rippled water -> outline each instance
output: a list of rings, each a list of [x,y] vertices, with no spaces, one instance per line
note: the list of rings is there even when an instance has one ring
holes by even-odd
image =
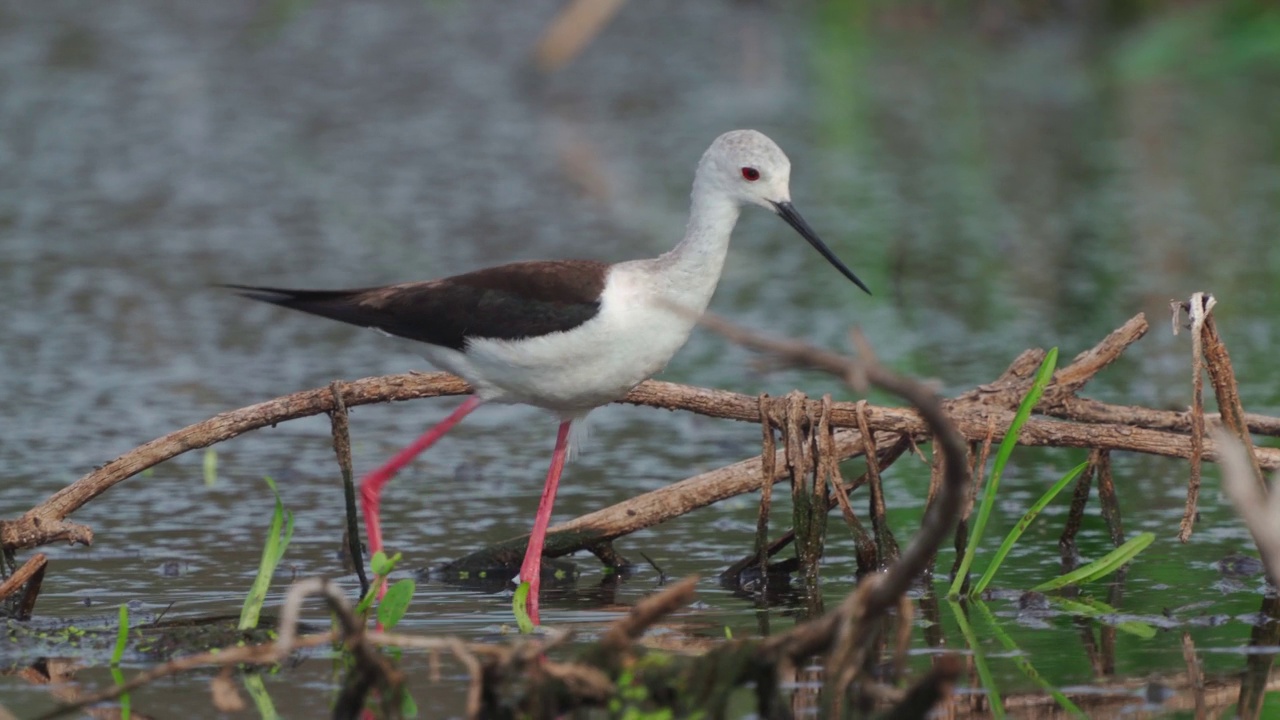
[[[772,217],[746,212],[712,309],[762,331],[839,347],[850,324],[860,324],[885,362],[958,391],[992,379],[1025,347],[1059,345],[1068,358],[1137,312],[1148,312],[1153,332],[1087,388],[1105,400],[1179,409],[1189,404],[1188,342],[1167,332],[1167,300],[1211,289],[1250,411],[1275,412],[1280,404],[1269,363],[1278,293],[1274,240],[1280,227],[1280,100],[1264,77],[1132,76],[1124,55],[1140,32],[1115,37],[1076,22],[955,28],[886,13],[868,25],[830,3],[792,11],[741,3],[629,3],[584,55],[554,77],[537,77],[528,57],[555,3],[310,4],[281,19],[261,3],[128,3],[0,5],[0,390],[6,409],[0,435],[0,517],[14,517],[89,469],[147,440],[219,412],[332,381],[426,367],[409,344],[240,300],[211,286],[227,282],[333,287],[436,277],[508,260],[548,257],[631,258],[661,253],[681,235],[693,165],[715,135],[741,125],[768,131],[793,158],[793,199],[816,229],[877,293],[865,298]],[[272,504],[261,476],[275,477],[297,526],[276,591],[293,575],[341,575],[342,499],[325,419],[312,417],[218,445],[218,482],[204,485],[197,452],[125,482],[74,515],[98,534],[93,548],[56,548],[37,612],[85,621],[133,600],[136,608],[188,616],[235,613],[253,575]],[[1211,483],[1193,543],[1174,544],[1187,467],[1162,459],[1120,457],[1117,478],[1127,531],[1153,530],[1160,540],[1128,574],[1122,611],[1147,617],[1171,608],[1177,621],[1153,638],[1117,637],[1114,673],[1127,678],[1181,670],[1180,629],[1189,628],[1209,672],[1238,672],[1263,580],[1223,578],[1216,561],[1252,546]],[[531,409],[484,407],[388,488],[384,531],[416,568],[528,531],[554,436],[555,420]],[[566,475],[554,517],[563,520],[758,452],[758,428],[647,409],[609,406],[593,414],[591,438]],[[752,545],[756,499],[739,497],[620,541],[623,554],[647,553],[671,576],[713,577]],[[848,393],[826,378],[799,372],[756,374],[749,355],[703,332],[676,358],[662,378],[748,392]],[[510,623],[510,596],[432,584],[421,587],[406,628],[490,638]],[[1021,649],[1056,686],[1098,682],[1072,621],[1023,622],[1010,599],[991,605]],[[575,592],[545,603],[544,621],[592,632],[658,585],[650,570],[612,588],[588,556]],[[449,411],[456,399],[355,409],[352,422],[356,470],[369,469]],[[761,613],[704,579],[697,604],[672,621],[672,631],[715,638],[789,628],[794,608]],[[1000,521],[1006,525],[1080,457],[1078,453],[1021,451],[1007,474]],[[1056,574],[1062,500],[1020,545],[1000,586],[1024,588]],[[276,703],[307,717],[326,714],[333,670],[317,659],[267,681]],[[200,676],[139,693],[137,711],[212,715]],[[895,530],[909,535],[921,511],[926,469],[905,460],[888,488]],[[465,687],[458,668],[414,691],[429,716],[460,712]],[[851,544],[834,521],[823,591],[831,604],[851,587]],[[0,677],[2,703],[22,715],[53,702],[44,689]],[[1107,533],[1095,512],[1081,535],[1085,555],[1105,553]],[[1033,687],[1007,662],[995,670],[1008,691]],[[941,621],[951,648],[964,647],[944,609]],[[78,676],[90,688],[109,682],[105,669]],[[926,668],[930,651],[920,647],[912,666]]]

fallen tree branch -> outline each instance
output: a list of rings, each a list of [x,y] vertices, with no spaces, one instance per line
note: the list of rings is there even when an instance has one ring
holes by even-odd
[[[14,602],[5,604],[12,606],[4,615],[22,621],[30,619],[40,589],[47,563],[47,556],[43,553],[37,553],[0,583],[0,603],[21,590],[21,595],[17,596]]]
[[[140,446],[80,478],[16,520],[0,522],[0,546],[11,551],[56,542],[91,543],[91,529],[65,520],[71,513],[120,482],[152,466],[187,452],[285,421],[335,410],[335,396],[329,386],[297,393],[217,415]],[[1033,417],[1023,428],[1021,444],[1127,451],[1181,458],[1192,457],[1191,440],[1182,430],[1190,428],[1189,413],[1116,406],[1073,397],[1067,390],[1079,387],[1146,331],[1146,321],[1140,314],[1054,375],[1064,383],[1048,387],[1039,409],[1068,422]],[[597,527],[607,517],[618,518],[614,538],[761,485],[758,457],[689,480],[633,500],[555,528],[560,531]],[[985,441],[994,426],[999,441],[1025,388],[1027,373],[1039,351],[1027,351],[996,381],[944,402],[943,407],[965,439]],[[649,380],[631,391],[622,402],[759,423],[759,398],[723,391]],[[409,373],[338,383],[342,403],[348,406],[465,394],[471,390],[462,380],[446,373]],[[874,431],[902,434],[919,443],[931,439],[925,423],[913,409],[866,406],[866,422]],[[857,403],[833,402],[829,416],[832,428],[857,427]],[[826,351],[805,357],[806,366],[844,373],[843,357]],[[849,458],[861,450],[861,435],[843,430],[835,435],[838,457]],[[1244,420],[1253,432],[1280,435],[1280,419],[1246,415]],[[1280,449],[1256,448],[1255,456],[1261,469],[1280,470]],[[1206,441],[1202,458],[1217,461],[1217,447]],[[818,399],[805,409],[816,417],[821,410]],[[783,351],[799,351],[803,344],[787,347]]]
[[[475,717],[498,709],[489,704],[512,694],[499,692],[498,684],[521,682],[520,708],[554,708],[556,713],[609,700],[621,668],[633,674],[628,682],[666,683],[655,688],[695,688],[698,695],[691,699],[680,693],[661,694],[715,713],[723,688],[755,683],[760,714],[767,716],[779,693],[780,671],[815,655],[826,655],[827,702],[841,702],[846,688],[872,661],[879,618],[900,602],[911,583],[924,572],[959,516],[970,466],[966,443],[997,440],[1013,415],[1000,398],[1007,394],[1014,403],[1022,396],[1012,391],[1026,380],[1025,368],[1036,353],[1023,354],[997,382],[944,402],[922,385],[894,375],[872,363],[860,363],[812,348],[754,338],[754,347],[779,354],[789,363],[822,368],[852,382],[867,381],[908,398],[916,409],[910,410],[796,400],[795,412],[824,409],[823,423],[857,425],[861,409],[865,431],[895,432],[905,439],[931,440],[945,457],[937,493],[925,513],[920,530],[897,562],[851,592],[837,609],[773,638],[723,643],[706,656],[643,665],[634,661],[643,650],[633,642],[645,629],[691,600],[694,580],[679,582],[637,605],[629,617],[616,621],[587,652],[571,662],[541,661],[549,645],[527,641],[505,646],[465,644],[454,638],[406,638],[367,633],[351,619],[340,596],[329,604],[341,619],[341,638],[357,658],[357,673],[368,673],[363,692],[377,688],[386,700],[399,681],[398,673],[369,649],[386,644],[447,650],[455,655],[472,676],[467,712]],[[579,524],[591,515],[561,526],[580,540],[589,531],[596,534],[589,542],[598,544],[606,533],[627,534],[618,530],[685,512],[732,487],[743,493],[762,485],[760,457],[647,494],[596,514],[599,525]],[[1192,451],[1187,435],[1114,423],[1074,423],[1037,419],[1023,428],[1022,444],[1070,445],[1071,437],[1099,450],[1129,449],[1160,440],[1158,454],[1186,457]],[[761,400],[722,392],[649,381],[628,396],[627,402],[700,410],[707,414],[745,420],[759,420]],[[296,637],[300,595],[320,589],[327,597],[338,592],[331,584],[314,581],[295,586],[286,604],[278,643],[203,656],[203,664],[277,662],[312,639]],[[1113,344],[1083,354],[1054,377],[1073,393],[1146,328],[1144,322],[1112,334]],[[944,667],[899,709],[912,715],[947,693],[961,666],[953,659],[944,659]],[[860,431],[843,430],[835,434],[833,455],[850,456],[871,446]],[[439,379],[443,388],[466,391],[455,379],[440,375],[378,378],[360,383],[404,378]],[[329,394],[329,403],[353,405],[349,383]],[[1261,450],[1252,455],[1265,467],[1280,454]],[[164,676],[151,670],[112,694],[136,686],[139,679]],[[343,700],[344,707],[358,707],[362,693]],[[1053,396],[1059,408],[1072,399],[1062,391]],[[1206,442],[1204,457],[1214,458],[1214,446]],[[313,637],[332,642],[332,633]]]

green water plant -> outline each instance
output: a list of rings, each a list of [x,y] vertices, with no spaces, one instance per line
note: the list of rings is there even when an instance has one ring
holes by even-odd
[[[1000,479],[1022,429],[1051,379],[1056,366],[1058,350],[1054,347],[1045,356],[1026,395],[1020,404],[1008,431],[999,445],[962,561],[948,592],[948,599],[958,599],[977,552],[994,506]],[[969,588],[968,597],[977,597],[988,587],[1002,564],[1023,533],[1050,502],[1087,469],[1089,463],[1082,463],[1072,469],[1050,487],[1027,511],[1006,536],[978,581]],[[1071,573],[1035,586],[1032,590],[1043,592],[1070,585],[1093,581],[1115,572],[1148,546],[1155,537],[1152,533],[1144,533],[1098,560]]]
[[[1078,585],[1095,581],[1113,573],[1129,562],[1153,542],[1156,535],[1151,532],[1144,532],[1116,548],[1105,556],[1073,571],[1036,586],[1031,589],[1041,593],[1071,585]]]
[[[405,615],[410,604],[416,587],[412,579],[404,578],[391,585],[377,607],[377,618],[380,625],[388,631],[395,627]]]
[[[1111,625],[1120,631],[1147,640],[1154,638],[1157,634],[1157,629],[1148,623],[1137,620],[1131,620],[1116,622],[1107,621],[1109,616],[1113,618],[1119,615],[1119,611],[1107,604],[1092,598],[1082,596],[1073,599],[1059,596],[1047,596],[1051,604],[1069,614],[1096,619],[1105,624]]]
[[[1063,489],[1077,478],[1089,466],[1086,461],[1072,469],[1043,494],[1022,517],[1007,535],[978,582],[971,587],[970,596],[978,596],[987,588],[1001,565],[1020,537],[1040,513]]]
[[[1058,350],[1056,346],[1048,352],[1041,364],[1026,395],[1023,399],[996,453],[990,476],[987,480],[982,501],[968,540],[965,553],[948,593],[948,598],[958,598],[988,523],[995,503],[1000,479],[1022,429],[1051,379],[1058,357]]]
[[[261,720],[279,720],[280,717],[266,688],[262,674],[255,672],[244,673],[242,680],[244,687],[252,700]]]
[[[119,616],[117,636],[110,660],[110,668],[113,680],[118,685],[125,685],[125,679],[120,664],[127,646],[130,629],[130,621],[127,605],[122,604],[119,609]],[[120,695],[120,717],[124,720],[128,720],[131,716],[131,696],[127,692]]]
[[[971,605],[984,619],[999,642],[1010,653],[1015,664],[1024,675],[1051,695],[1058,704],[1068,713],[1079,718],[1087,718],[1087,715],[1060,690],[1043,677],[1034,667],[1026,655],[1000,626],[986,604],[980,600],[975,600]]]
[[[355,611],[356,616],[367,617],[377,600],[376,617],[381,630],[388,631],[395,627],[404,617],[411,603],[417,584],[411,579],[402,579],[388,587],[381,600],[377,601],[378,595],[391,573],[402,558],[401,552],[389,557],[384,552],[379,550],[370,557],[370,568],[375,575],[368,591],[356,606]],[[415,700],[403,686],[399,690],[400,716],[413,719],[419,715]],[[344,667],[351,667],[353,662],[349,654],[343,654]],[[400,659],[400,648],[392,648],[390,652],[393,659]]]
[[[122,661],[123,655],[127,647],[130,625],[129,614],[127,605],[122,604],[119,609],[118,630],[116,640],[110,660],[111,667],[118,667]]]
[[[285,510],[274,481],[269,477],[264,478],[274,497],[274,508],[271,522],[263,549],[257,575],[245,600],[238,625],[239,629],[244,630],[256,628],[271,580],[291,540],[294,528],[294,518],[292,512]]]
[[[527,610],[527,600],[531,586],[529,581],[524,581],[519,584],[513,596],[512,607],[517,623],[519,629],[522,634],[530,634],[534,632],[535,626]]]
[[[356,615],[367,616],[379,594],[389,575],[402,558],[402,553],[397,553],[389,558],[384,551],[377,551],[370,557],[370,568],[374,575],[374,579],[368,591],[361,599],[355,609]]]
[[[205,449],[202,460],[202,470],[203,480],[206,487],[211,487],[215,485],[217,480],[218,460],[217,450],[211,446]]]
[[[997,720],[1003,720],[1005,713],[1003,702],[975,633],[965,614],[964,608],[957,602],[949,599],[949,604],[961,633],[973,654],[974,665],[979,677],[979,681],[987,694],[991,717]]]

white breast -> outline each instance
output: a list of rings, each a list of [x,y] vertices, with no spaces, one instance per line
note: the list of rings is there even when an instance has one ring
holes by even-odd
[[[426,355],[432,362],[469,380],[483,399],[498,402],[528,404],[575,416],[622,397],[633,387],[661,370],[685,343],[698,316],[704,309],[714,285],[690,296],[688,292],[674,293],[654,276],[649,261],[614,265],[602,294],[600,312],[590,320],[569,331],[513,341],[486,339],[471,340],[464,354],[433,346]]]

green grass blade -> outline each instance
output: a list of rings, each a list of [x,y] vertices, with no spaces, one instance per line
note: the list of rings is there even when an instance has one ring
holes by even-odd
[[[119,667],[124,653],[127,648],[130,625],[127,605],[122,604],[119,609],[118,630],[116,640],[110,660],[110,669],[114,682],[118,685],[125,684],[124,674]],[[124,720],[131,720],[131,697],[129,693],[125,693],[120,696],[120,717]]]
[[[530,634],[534,632],[535,626],[527,611],[526,601],[530,590],[530,582],[521,582],[514,593],[512,607],[519,629],[522,634]]]
[[[355,613],[359,616],[366,616],[372,607],[377,594],[381,587],[385,581],[385,576],[375,576],[375,580],[371,583],[369,591],[360,601],[355,608]]]
[[[285,516],[287,520],[284,534],[278,546],[278,551],[275,557],[275,563],[277,566],[282,559],[287,548],[291,542],[294,530],[294,516],[292,511],[285,511]]]
[[[256,628],[272,578],[291,540],[294,527],[294,519],[291,512],[286,512],[274,481],[269,477],[263,478],[274,495],[274,506],[272,518],[264,545],[257,574],[244,603],[238,626],[242,630]]]
[[[1088,461],[1075,467],[1052,486],[1022,517],[1005,538],[1002,544],[993,557],[982,577],[971,589],[971,596],[979,596],[990,583],[1001,565],[1020,537],[1039,514],[1065,487],[1076,479],[1088,466]]]
[[[203,455],[202,466],[202,471],[204,483],[207,487],[212,487],[216,484],[217,478],[218,459],[216,450],[212,447],[207,447]]]
[[[122,604],[119,609],[119,616],[117,637],[110,661],[110,665],[114,667],[119,665],[127,647],[129,631],[129,614],[127,605]]]
[[[983,617],[993,634],[1005,649],[1011,653],[1015,664],[1023,674],[1050,694],[1063,709],[1077,717],[1084,718],[1089,717],[1063,693],[1056,687],[1043,678],[1030,662],[1025,654],[999,625],[987,606],[982,601],[974,601],[973,606]]]
[[[415,582],[411,579],[405,578],[392,585],[378,606],[377,611],[378,622],[383,626],[384,630],[389,631],[396,626],[406,613],[412,599],[415,589]]]
[[[279,715],[274,707],[273,701],[266,688],[263,677],[260,673],[245,673],[243,677],[243,685],[250,696],[262,720],[279,720]]]
[[[1016,444],[1021,431],[1052,377],[1058,357],[1058,348],[1052,348],[1046,355],[1027,394],[1020,405],[1009,428],[996,453],[990,477],[987,481],[982,502],[968,541],[965,554],[948,593],[949,599],[958,597],[972,563],[990,517],[995,502],[999,481],[1005,466]]]
[[[959,603],[950,599],[948,603],[952,610],[960,630],[973,654],[974,664],[979,676],[979,680],[983,688],[987,693],[991,716],[997,720],[1002,720],[1006,717],[1002,700],[975,634]]]
[[[119,695],[120,709],[119,719],[123,720],[131,720],[131,694],[126,692]],[[113,680],[116,685],[122,685],[126,682],[124,674],[119,667],[112,666],[110,670]]]
[[[1045,592],[1070,585],[1076,585],[1094,581],[1115,572],[1131,560],[1153,542],[1155,535],[1151,532],[1145,532],[1131,539],[1105,556],[1074,571],[1033,587],[1032,591]]]
[[[1050,603],[1061,608],[1063,612],[1098,620],[1119,630],[1143,639],[1151,639],[1156,636],[1157,630],[1154,626],[1137,620],[1116,622],[1109,621],[1105,616],[1118,616],[1119,612],[1114,608],[1102,602],[1089,598],[1070,599],[1057,596],[1048,596]]]

